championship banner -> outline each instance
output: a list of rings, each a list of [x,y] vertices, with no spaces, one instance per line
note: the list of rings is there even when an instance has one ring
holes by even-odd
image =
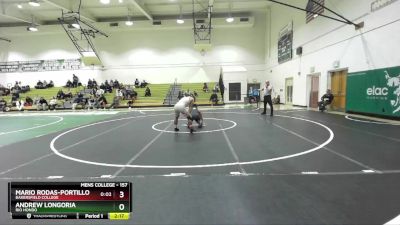
[[[350,73],[348,74],[347,83],[347,88],[346,111],[373,114],[394,117],[400,117],[400,67],[394,67],[390,68],[386,68],[360,72]]]

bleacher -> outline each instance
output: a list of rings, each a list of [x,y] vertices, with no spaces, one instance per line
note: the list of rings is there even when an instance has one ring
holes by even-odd
[[[170,90],[171,84],[149,84],[148,86],[151,91],[151,97],[145,97],[145,92],[146,88],[135,88],[135,91],[138,93],[137,98],[133,104],[133,107],[152,107],[161,106],[165,105],[165,100],[168,95]],[[75,88],[56,87],[45,89],[32,89],[28,92],[20,94],[20,99],[25,101],[26,96],[28,96],[35,100],[41,97],[45,98],[49,102],[52,98],[57,96],[57,92],[61,89],[65,93],[70,91],[75,97],[78,92],[84,92],[85,97],[89,97],[90,90],[82,86]],[[203,83],[188,83],[178,84],[181,88],[182,92],[189,90],[192,94],[195,90],[199,96],[195,99],[197,104],[210,104],[209,99],[213,88],[216,83],[212,82],[208,84],[210,91],[206,93],[202,90],[203,86]],[[58,109],[67,109],[71,108],[73,99],[68,100],[58,100]],[[115,94],[115,88],[112,93],[106,93],[105,96],[109,104],[112,104]],[[128,100],[121,100],[119,107],[128,107]],[[11,102],[11,95],[8,95],[3,97],[7,102]],[[36,105],[32,105],[34,106],[25,107],[26,110],[32,109],[36,109]],[[81,107],[76,108],[80,109]]]
[[[204,83],[185,83],[181,84],[182,86],[182,91],[184,91],[184,92],[188,90],[192,93],[194,92],[192,91],[196,91],[198,95],[198,97],[196,97],[196,103],[200,105],[205,104],[210,104],[209,100],[212,93],[212,91],[216,83],[217,82],[211,82],[207,83],[209,90],[207,93],[203,91],[203,87]],[[218,93],[219,101],[218,105],[219,104],[222,104],[221,101],[220,93]]]

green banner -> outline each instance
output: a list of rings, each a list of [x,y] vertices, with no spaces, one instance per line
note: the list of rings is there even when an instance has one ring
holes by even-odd
[[[346,111],[365,113],[396,117],[400,117],[400,67],[391,67],[393,68],[388,68],[352,73],[348,73],[347,84]]]

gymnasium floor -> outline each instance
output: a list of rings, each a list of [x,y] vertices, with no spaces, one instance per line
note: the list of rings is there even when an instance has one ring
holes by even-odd
[[[205,126],[191,135],[181,119],[179,133],[173,132],[173,109],[122,111],[104,111],[69,113],[44,113],[0,114],[0,224],[27,224],[27,221],[10,220],[7,211],[7,183],[11,181],[60,181],[113,180],[133,182],[133,217],[128,221],[118,222],[133,224],[384,224],[400,215],[400,123],[396,121],[375,120],[362,117],[311,111],[300,109],[277,110],[274,117],[260,115],[259,111],[251,107],[204,108]],[[86,224],[98,224],[98,221],[77,221]],[[70,224],[76,221],[56,221],[61,224]],[[54,220],[40,223],[55,224]],[[104,225],[111,221],[100,221]]]

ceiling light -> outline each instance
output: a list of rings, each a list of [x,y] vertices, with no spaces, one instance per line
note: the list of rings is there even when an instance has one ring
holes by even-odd
[[[22,5],[20,4],[19,4],[16,6],[20,9],[22,9]]]
[[[84,57],[96,57],[96,53],[92,51],[83,51],[85,52],[81,52]]]
[[[29,3],[30,5],[36,7],[40,6],[40,3],[36,0],[30,0]]]
[[[34,32],[38,31],[38,28],[33,24],[32,24],[28,26],[27,29],[29,31]]]
[[[110,0],[101,0],[99,1],[103,4],[109,4],[110,2]]]
[[[128,26],[132,26],[133,25],[133,21],[132,20],[128,20],[124,23]]]
[[[313,17],[315,18],[319,16],[319,14],[314,14]]]
[[[119,3],[123,3],[123,0],[119,0]]]
[[[230,16],[227,18],[226,17],[226,22],[230,23],[234,22],[234,18]]]
[[[80,27],[79,23],[75,22],[74,22],[70,25],[73,25],[71,26],[77,29],[80,29]]]
[[[176,22],[179,24],[184,24],[186,22],[184,20],[180,18],[179,20],[178,18]]]

